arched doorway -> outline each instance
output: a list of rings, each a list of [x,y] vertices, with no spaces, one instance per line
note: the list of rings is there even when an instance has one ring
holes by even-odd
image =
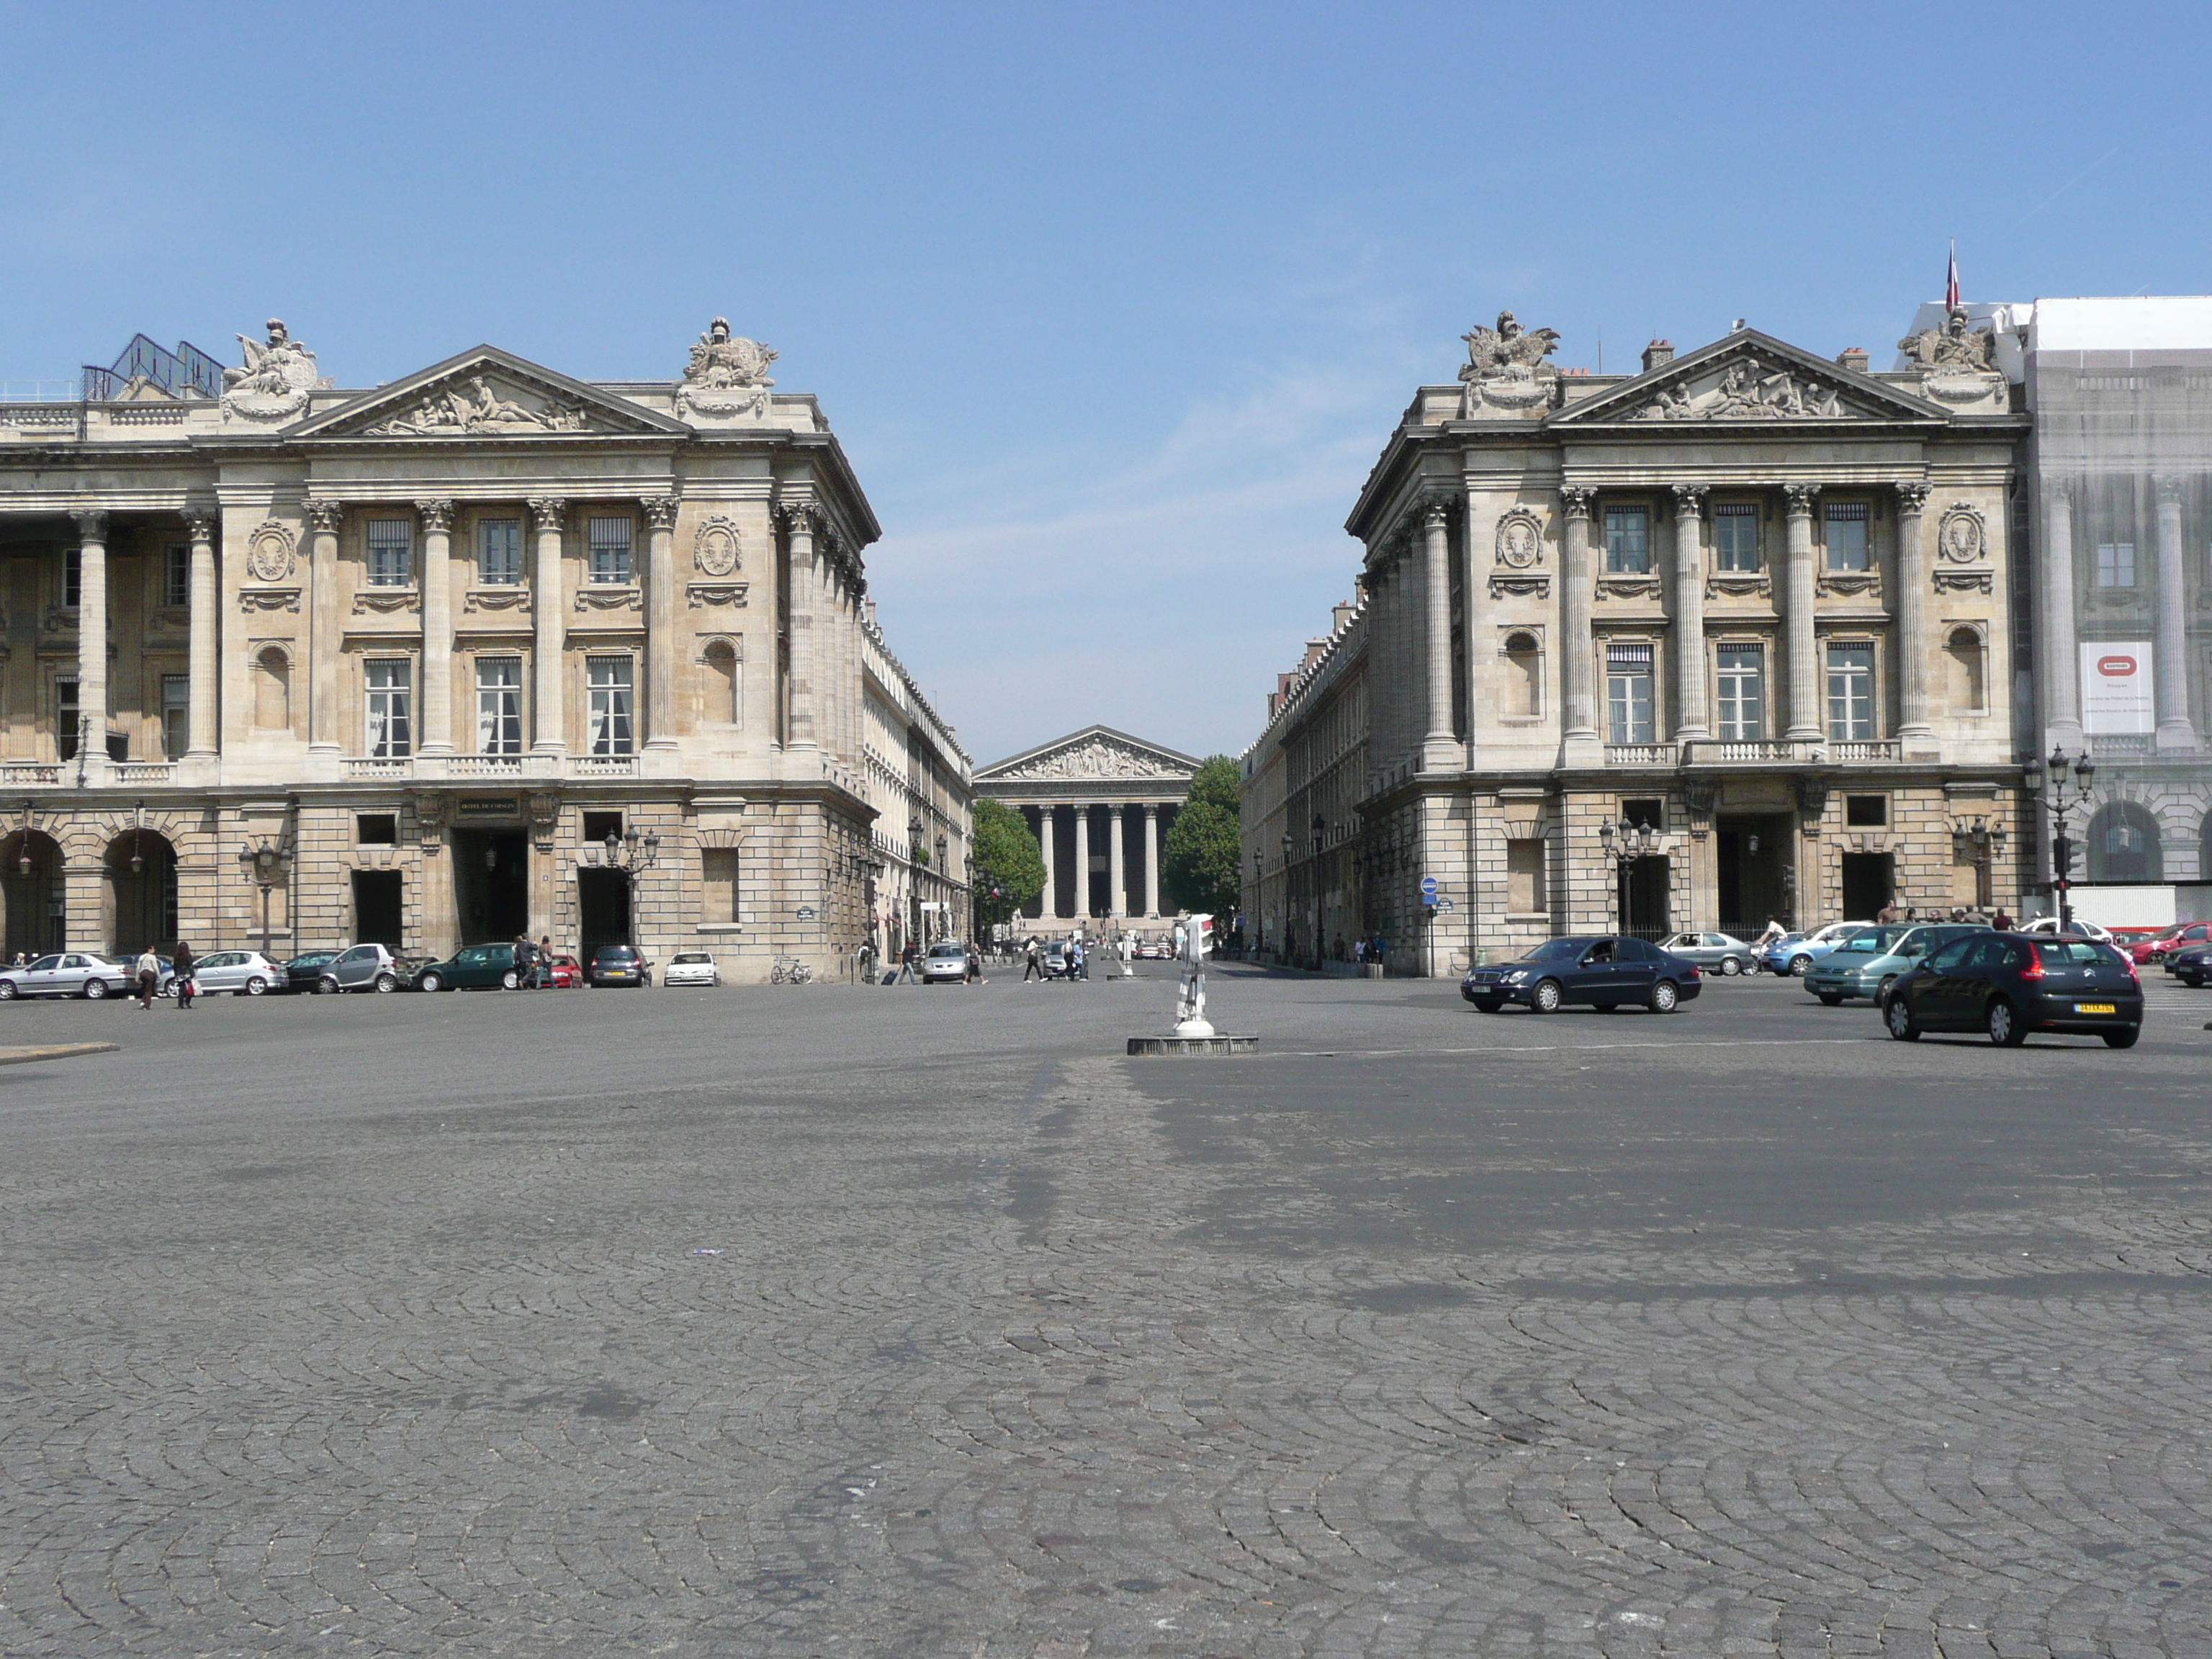
[[[126,957],[149,947],[167,951],[176,941],[178,927],[178,884],[176,853],[167,840],[159,832],[143,828],[125,832],[110,845],[106,856],[111,904],[110,925],[107,933],[110,955]]]
[[[4,954],[11,961],[20,954],[33,957],[66,948],[65,886],[63,856],[58,842],[40,830],[21,830],[0,840],[0,908],[4,908]]]
[[[2163,880],[2161,852],[2157,823],[2147,808],[2134,801],[2113,801],[2100,809],[2092,818],[2087,836],[2087,878],[2091,883],[2154,884]]]

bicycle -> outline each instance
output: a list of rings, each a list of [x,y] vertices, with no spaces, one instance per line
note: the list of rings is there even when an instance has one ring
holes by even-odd
[[[815,978],[814,969],[796,958],[777,959],[772,968],[770,984],[810,984]]]

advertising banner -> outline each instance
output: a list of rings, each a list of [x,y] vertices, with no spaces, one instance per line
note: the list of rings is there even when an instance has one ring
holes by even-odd
[[[2155,729],[2153,647],[2149,641],[2100,641],[2080,643],[2080,684],[2083,731],[2090,734],[2148,734]]]

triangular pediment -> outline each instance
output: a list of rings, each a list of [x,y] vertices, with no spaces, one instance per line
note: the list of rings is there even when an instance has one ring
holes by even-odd
[[[1805,423],[1924,422],[1949,419],[1942,407],[1756,331],[1744,329],[1554,413],[1547,423],[1556,427],[1632,424],[1755,427]]]
[[[356,398],[295,429],[296,437],[355,437],[424,441],[572,435],[687,435],[690,429],[682,422],[491,346],[483,345]]]
[[[1199,759],[1101,725],[1096,725],[988,765],[974,774],[976,783],[1006,781],[1079,781],[1098,780],[1188,782],[1200,765]]]

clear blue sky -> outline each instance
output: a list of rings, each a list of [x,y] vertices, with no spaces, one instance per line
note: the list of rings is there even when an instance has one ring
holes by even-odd
[[[390,380],[483,339],[584,377],[672,376],[713,314],[778,348],[780,386],[817,392],[887,530],[869,565],[890,640],[981,762],[1097,719],[1190,750],[1239,750],[1259,727],[1264,692],[1349,587],[1357,550],[1340,528],[1358,483],[1417,383],[1451,380],[1465,329],[1505,307],[1565,336],[1559,362],[1623,368],[1654,334],[1688,349],[1737,317],[1818,351],[1889,348],[1919,301],[1939,295],[1946,238],[1956,235],[1969,298],[2207,290],[2212,132],[2198,85],[2212,35],[2205,7],[893,7],[472,5],[8,6],[0,379],[60,378],[112,356],[135,330],[234,356],[232,335],[282,314],[343,386]]]

